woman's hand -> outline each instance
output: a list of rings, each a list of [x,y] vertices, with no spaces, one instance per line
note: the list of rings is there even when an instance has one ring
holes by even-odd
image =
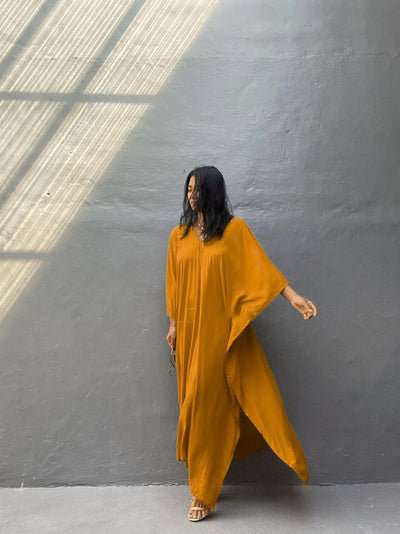
[[[175,347],[176,343],[176,324],[172,322],[171,322],[168,334],[167,333],[166,339],[170,347]]]
[[[317,309],[312,301],[301,296],[297,294],[290,299],[291,304],[301,313],[302,313],[305,320],[309,319],[317,315]]]

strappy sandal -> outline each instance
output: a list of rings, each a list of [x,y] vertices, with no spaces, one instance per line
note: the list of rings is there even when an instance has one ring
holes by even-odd
[[[212,509],[210,508],[208,513],[197,518],[192,517],[192,510],[204,510],[208,507],[204,506],[201,507],[197,506],[191,506],[189,511],[188,518],[191,521],[199,521],[206,518],[207,517],[211,514]],[[197,498],[193,497],[192,499],[192,503],[195,501],[193,500],[197,500]]]

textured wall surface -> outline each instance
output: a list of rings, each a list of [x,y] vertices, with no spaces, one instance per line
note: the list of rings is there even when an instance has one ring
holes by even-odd
[[[399,481],[400,464],[399,387],[399,322],[400,122],[400,12],[397,1],[222,1],[178,2],[131,1],[111,2],[80,2],[61,1],[17,2],[3,18],[0,75],[3,120],[0,246],[1,264],[0,483],[4,486],[70,484],[127,484],[187,482],[186,467],[174,459],[178,412],[176,377],[170,370],[164,288],[168,235],[179,219],[185,174],[196,165],[215,164],[224,174],[235,215],[245,218],[266,251],[298,293],[315,301],[319,316],[308,322],[280,295],[253,323],[309,463],[311,484]],[[231,465],[227,482],[299,483],[295,474],[266,448]]]

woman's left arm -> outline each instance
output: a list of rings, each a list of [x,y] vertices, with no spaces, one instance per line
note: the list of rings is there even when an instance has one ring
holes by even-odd
[[[290,285],[286,285],[284,289],[282,290],[281,295],[285,297],[292,305],[296,309],[303,314],[304,320],[309,319],[317,315],[317,309],[314,303],[310,300],[306,298],[299,295]]]

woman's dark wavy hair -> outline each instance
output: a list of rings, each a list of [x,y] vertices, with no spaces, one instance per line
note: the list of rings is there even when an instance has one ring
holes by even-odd
[[[222,237],[224,231],[230,220],[234,217],[232,207],[227,195],[225,182],[222,174],[215,166],[202,166],[194,169],[188,173],[184,187],[183,211],[180,218],[180,225],[186,225],[186,228],[181,238],[182,239],[188,234],[190,227],[196,223],[198,218],[198,211],[202,212],[204,223],[204,242],[208,242],[216,236]],[[196,211],[191,208],[188,198],[188,186],[191,176],[195,176],[195,186],[198,191],[198,199],[196,203]]]

